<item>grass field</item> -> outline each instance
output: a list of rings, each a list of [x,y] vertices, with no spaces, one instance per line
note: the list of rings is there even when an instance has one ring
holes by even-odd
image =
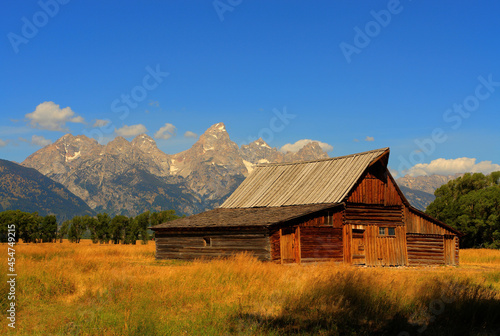
[[[262,335],[302,334],[311,335],[500,335],[500,250],[462,250],[460,267],[386,268],[359,268],[333,264],[284,266],[258,262],[247,255],[240,255],[228,260],[190,262],[158,261],[154,259],[154,242],[147,245],[95,245],[86,240],[79,244],[16,244],[17,298],[16,334],[24,335]],[[4,257],[0,266],[2,319],[0,334],[14,333],[7,325],[7,246],[3,244]]]

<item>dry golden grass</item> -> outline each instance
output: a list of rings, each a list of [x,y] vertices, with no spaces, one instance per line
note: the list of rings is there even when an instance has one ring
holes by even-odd
[[[154,260],[154,242],[147,245],[97,245],[83,240],[80,244],[16,244],[18,281],[17,290],[17,335],[217,335],[230,334],[259,335],[263,334],[276,335],[293,333],[312,334],[395,334],[405,331],[412,335],[420,334],[418,329],[426,329],[424,334],[453,334],[466,327],[471,333],[484,334],[495,332],[500,326],[500,250],[461,250],[461,267],[383,268],[359,268],[333,264],[284,266],[259,262],[247,255],[239,255],[227,260],[184,262]],[[0,266],[2,284],[6,283],[7,265],[4,261]],[[4,316],[0,333],[5,334],[11,331]],[[1,301],[3,312],[7,301],[3,293]]]

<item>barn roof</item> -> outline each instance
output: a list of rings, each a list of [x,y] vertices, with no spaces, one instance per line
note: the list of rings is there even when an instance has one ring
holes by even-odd
[[[197,228],[201,227],[206,228],[214,227],[267,226],[297,218],[319,211],[339,206],[339,204],[312,204],[267,208],[269,207],[255,208],[218,208],[198,214],[153,226],[152,230],[174,228]]]
[[[228,199],[220,206],[223,208],[279,207],[284,206],[310,204],[341,203],[368,167],[384,155],[389,153],[389,147],[340,157],[312,161],[258,165]]]

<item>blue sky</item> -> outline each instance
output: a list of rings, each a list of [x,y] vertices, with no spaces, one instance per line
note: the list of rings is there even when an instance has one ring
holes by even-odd
[[[332,157],[383,147],[391,147],[391,169],[416,174],[463,172],[500,170],[500,47],[498,43],[500,3],[491,0],[477,3],[449,1],[257,1],[241,0],[191,1],[95,1],[42,0],[38,1],[7,1],[0,16],[1,91],[3,104],[0,117],[0,158],[20,162],[43,145],[67,133],[90,135],[105,143],[119,134],[133,138],[133,134],[146,130],[166,153],[175,153],[189,148],[206,129],[217,122],[224,122],[232,140],[241,145],[261,136],[271,145],[278,148],[305,139],[321,141]]]

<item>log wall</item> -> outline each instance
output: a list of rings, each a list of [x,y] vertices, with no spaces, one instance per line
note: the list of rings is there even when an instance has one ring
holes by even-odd
[[[329,226],[337,228],[341,228],[343,221],[343,209],[340,207],[337,208],[330,211],[322,211],[315,215],[311,215],[298,222],[300,227],[313,226]]]
[[[366,224],[375,225],[402,225],[403,223],[402,206],[384,206],[378,205],[356,204],[347,203],[344,215],[344,223],[354,225],[368,225]]]
[[[445,265],[445,249],[444,236],[436,234],[423,234],[407,233],[408,261],[410,266],[429,265]]]
[[[156,259],[177,259],[182,260],[207,259],[230,256],[237,253],[246,252],[255,255],[259,260],[266,261],[271,260],[271,247],[268,230],[259,229],[249,229],[243,230],[226,228],[217,230],[175,231],[157,230],[155,234],[156,248]]]
[[[342,229],[325,226],[307,226],[305,227],[300,227],[300,240],[301,262],[307,263],[308,262],[331,261],[343,262]]]

